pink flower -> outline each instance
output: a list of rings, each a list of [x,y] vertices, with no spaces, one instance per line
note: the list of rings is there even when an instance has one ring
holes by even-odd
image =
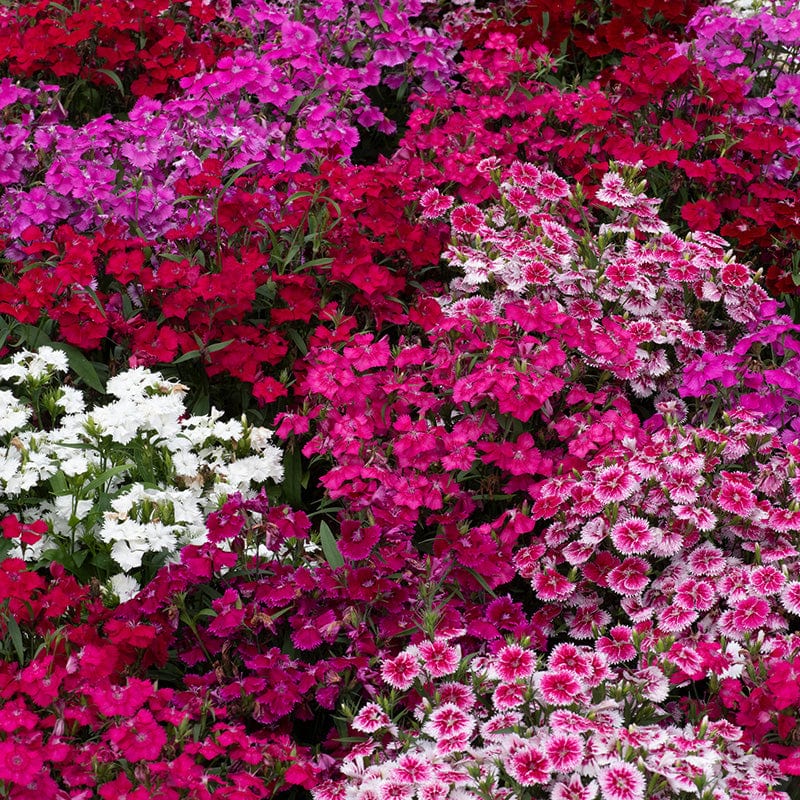
[[[677,633],[685,629],[698,618],[698,614],[695,610],[685,608],[676,604],[668,606],[660,611],[658,617],[658,626],[660,630],[670,633]]]
[[[390,687],[400,690],[410,689],[420,672],[420,667],[416,656],[409,652],[403,652],[393,659],[385,660],[381,667],[381,677]]]
[[[123,757],[129,761],[147,760],[152,761],[157,760],[168,739],[165,730],[158,724],[150,711],[146,709],[142,709],[123,725],[111,728],[108,733],[108,737],[119,749]]]
[[[13,738],[0,742],[0,780],[7,781],[15,784],[26,785],[42,774],[44,763],[41,751],[41,744],[25,743]]]
[[[653,534],[649,524],[646,520],[638,517],[633,517],[617,523],[612,529],[610,534],[613,544],[619,552],[626,555],[646,553],[654,542]]]
[[[566,669],[559,669],[554,671],[548,671],[541,676],[539,683],[539,689],[545,702],[552,705],[569,705],[576,701],[583,689],[581,681],[570,671]]]
[[[505,765],[506,770],[510,776],[523,786],[532,786],[545,783],[549,781],[552,768],[549,759],[538,747],[526,743],[507,758]]]
[[[550,670],[565,669],[571,670],[576,676],[583,680],[589,677],[593,670],[590,656],[574,644],[566,642],[557,645],[553,648],[548,658],[547,665]]]
[[[597,651],[605,655],[610,663],[616,663],[629,660],[635,657],[636,650],[632,642],[632,630],[626,626],[616,626],[609,631],[609,637],[602,637],[597,640],[596,647]]]
[[[445,641],[440,639],[433,642],[424,642],[418,645],[418,654],[423,663],[424,669],[434,678],[446,676],[456,671],[460,663],[460,653],[458,649],[450,645]]]
[[[553,769],[560,772],[568,772],[577,767],[581,760],[584,748],[582,738],[576,734],[565,732],[556,732],[550,737],[545,746],[546,754],[551,763]]]
[[[644,559],[637,557],[628,557],[621,564],[611,570],[607,576],[608,586],[614,591],[624,595],[635,595],[640,593],[649,582],[647,575],[650,566]]]
[[[800,615],[800,582],[794,581],[786,584],[782,590],[780,596],[781,603],[788,612],[795,615]]]
[[[554,569],[549,568],[542,572],[537,572],[533,577],[531,582],[534,590],[540,600],[548,601],[557,600],[564,600],[572,595],[576,588],[574,583]]]
[[[379,706],[375,703],[369,703],[361,709],[352,722],[352,727],[359,732],[367,733],[371,733],[391,725],[391,720],[386,712]]]
[[[453,230],[459,233],[470,234],[474,234],[481,230],[485,225],[485,217],[483,212],[477,205],[467,204],[456,208],[451,212],[450,219]]]
[[[454,199],[451,195],[442,195],[437,188],[432,188],[425,191],[420,198],[420,205],[422,209],[422,217],[426,219],[431,219],[442,216],[453,206]]]
[[[762,598],[748,597],[736,603],[731,612],[729,623],[735,632],[741,634],[761,628],[766,621],[770,610],[768,602]]]
[[[674,598],[675,604],[684,609],[691,610],[705,611],[711,608],[716,598],[716,593],[712,584],[708,581],[702,580],[687,579],[676,587]]]
[[[526,701],[527,692],[527,688],[525,684],[516,682],[503,682],[498,684],[493,693],[493,702],[495,707],[499,710],[506,710],[520,707]]]
[[[516,644],[512,644],[504,647],[494,656],[493,665],[501,680],[510,682],[530,676],[536,667],[536,659],[530,651]]]
[[[446,702],[434,710],[423,727],[423,731],[434,739],[469,736],[475,727],[475,721],[472,716],[454,704]]]
[[[597,794],[597,783],[593,780],[585,787],[578,775],[573,775],[570,779],[569,783],[559,782],[554,785],[551,791],[551,800],[594,800]]]
[[[392,772],[392,779],[414,785],[433,780],[434,774],[430,764],[424,758],[412,753],[406,753],[398,758],[396,763]]]
[[[701,575],[716,576],[722,573],[725,568],[725,559],[720,549],[710,544],[703,544],[690,553],[687,560],[687,565],[690,571],[696,575]]]
[[[638,481],[620,466],[612,465],[599,470],[596,475],[593,489],[595,497],[603,504],[607,504],[615,502],[620,502],[630,497],[639,486]]]
[[[744,517],[748,516],[755,506],[756,500],[753,494],[754,485],[744,473],[721,472],[723,482],[716,492],[715,501],[720,507],[733,514]]]
[[[603,800],[644,800],[645,786],[645,779],[641,772],[631,764],[620,760],[615,760],[602,769],[599,778],[599,783]]]
[[[753,589],[760,594],[766,596],[778,593],[784,586],[786,579],[782,572],[772,565],[766,565],[754,569],[750,576],[750,583]]]

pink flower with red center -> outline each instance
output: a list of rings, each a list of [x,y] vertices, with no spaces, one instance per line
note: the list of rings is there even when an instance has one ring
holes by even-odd
[[[356,730],[365,733],[373,733],[383,728],[391,725],[391,720],[387,713],[379,706],[375,703],[369,703],[361,709],[352,722],[352,727]]]
[[[689,570],[696,575],[707,575],[713,577],[719,575],[724,571],[726,562],[721,550],[713,545],[709,544],[703,544],[691,552],[687,559],[687,565]]]
[[[565,642],[555,646],[548,657],[547,665],[550,670],[565,669],[571,670],[575,674],[582,680],[587,678],[593,673],[590,654],[584,651],[572,643]]]
[[[381,677],[390,687],[400,690],[405,690],[410,688],[420,673],[420,667],[416,655],[406,651],[400,654],[393,659],[385,660],[381,667]]]
[[[565,732],[555,732],[545,744],[545,751],[553,770],[560,772],[568,772],[576,768],[580,763],[584,750],[582,738],[576,734]]]
[[[692,609],[687,609],[677,605],[670,605],[660,611],[658,615],[658,625],[659,629],[668,633],[677,633],[684,630],[698,618],[698,612]]]
[[[781,603],[788,612],[795,615],[800,615],[800,582],[796,581],[786,583],[780,594]]]
[[[623,562],[608,573],[607,580],[609,588],[622,595],[637,595],[646,587],[649,582],[647,575],[649,571],[649,565],[644,559],[637,557],[628,557]]]
[[[431,188],[424,192],[420,198],[420,205],[422,209],[422,217],[426,219],[430,219],[442,216],[453,206],[454,199],[451,195],[442,195],[437,188]]]
[[[452,703],[446,703],[433,710],[423,727],[423,731],[432,738],[437,739],[465,736],[469,736],[475,728],[475,720],[470,714]]]
[[[630,497],[639,487],[639,483],[636,478],[620,466],[612,465],[601,469],[596,473],[593,489],[594,496],[604,505],[609,503],[620,502]]]
[[[632,629],[626,626],[616,626],[609,631],[609,637],[602,637],[597,640],[596,647],[597,651],[604,655],[610,663],[616,663],[629,660],[636,656],[636,649],[633,644],[632,633]]]
[[[573,775],[570,779],[568,783],[563,782],[559,782],[554,785],[551,791],[551,800],[595,800],[598,791],[596,782],[592,779],[585,787],[579,775]]]
[[[760,594],[766,596],[777,594],[783,587],[786,582],[786,579],[782,572],[772,565],[768,565],[755,568],[750,576],[750,584],[753,589]]]
[[[530,163],[515,161],[510,165],[509,170],[510,177],[517,185],[529,188],[535,188],[541,178],[541,172],[537,167]]]
[[[411,800],[414,795],[414,786],[400,779],[393,778],[383,782],[380,787],[380,791],[378,796],[379,800]],[[363,791],[359,797],[364,798]]]
[[[493,660],[493,666],[502,681],[513,681],[525,678],[532,674],[536,665],[536,658],[530,651],[517,644],[510,644],[498,651]]]
[[[598,201],[620,208],[629,208],[635,201],[635,197],[626,186],[623,178],[616,173],[608,172],[603,175],[600,188],[597,191],[595,196]]]
[[[575,674],[565,668],[544,673],[539,680],[539,689],[545,702],[552,705],[569,705],[577,700],[584,687]]]
[[[521,712],[507,711],[495,715],[482,725],[480,729],[480,733],[483,738],[487,740],[494,738],[502,738],[507,735],[507,731],[522,723],[523,718]]]
[[[398,758],[392,772],[392,779],[414,785],[432,780],[434,776],[430,763],[423,758],[413,753],[406,753]]]
[[[436,779],[422,784],[417,789],[419,800],[446,800],[450,793],[450,784],[442,780]]]
[[[731,513],[741,517],[747,517],[755,507],[756,499],[753,493],[754,485],[744,473],[722,472],[720,475],[722,479],[722,485],[715,491],[714,498],[718,506]]]
[[[452,703],[466,711],[474,707],[476,700],[475,692],[469,687],[459,683],[446,683],[440,685],[438,691],[438,696],[441,703]]]
[[[599,780],[600,789],[603,800],[644,800],[645,792],[645,779],[641,772],[632,764],[619,760],[615,760],[601,769]]]
[[[556,201],[569,195],[569,186],[566,181],[554,173],[548,170],[542,170],[536,191],[539,196],[548,201]]]
[[[526,743],[507,758],[504,766],[510,776],[523,786],[532,786],[548,782],[552,770],[550,762],[544,752],[534,745]]]
[[[615,547],[621,553],[627,555],[646,553],[654,543],[655,539],[652,529],[647,521],[638,517],[633,517],[617,523],[611,530],[610,536]]]
[[[450,215],[451,226],[455,232],[467,234],[475,234],[486,226],[484,212],[477,206],[470,203],[454,208]]]
[[[730,624],[737,633],[742,634],[755,630],[763,626],[767,619],[770,609],[768,602],[762,598],[748,597],[736,603],[731,611]]]
[[[562,575],[556,569],[548,568],[542,572],[538,572],[533,575],[531,582],[533,588],[539,599],[545,601],[560,600],[564,600],[571,596],[574,592],[576,587],[568,578]]]
[[[417,646],[419,658],[422,660],[424,669],[434,678],[449,675],[456,671],[460,663],[460,653],[459,649],[450,645],[444,640],[439,639],[432,642],[423,642]]]
[[[678,585],[675,592],[674,599],[675,604],[684,609],[691,610],[704,611],[710,609],[714,603],[716,598],[716,592],[713,586],[709,581],[701,580],[687,579]]]
[[[750,269],[739,263],[735,262],[731,262],[724,265],[720,273],[721,280],[724,285],[736,288],[740,288],[749,284],[752,280],[752,275]]]
[[[516,708],[520,706],[526,701],[527,689],[526,684],[511,682],[498,683],[493,693],[493,702],[495,707],[500,710],[504,710]]]

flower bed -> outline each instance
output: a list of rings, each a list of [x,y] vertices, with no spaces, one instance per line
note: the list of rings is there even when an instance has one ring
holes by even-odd
[[[13,799],[341,799],[782,800],[797,796],[800,651],[800,344],[796,8],[785,3],[609,2],[197,2],[93,0],[73,5],[43,2],[0,8],[0,584],[0,795]]]

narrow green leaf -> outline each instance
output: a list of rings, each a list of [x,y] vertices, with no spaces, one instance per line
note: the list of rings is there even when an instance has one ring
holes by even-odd
[[[304,339],[301,334],[297,330],[293,329],[289,329],[288,334],[295,344],[300,352],[304,357],[308,351],[306,343]]]
[[[328,525],[323,520],[320,524],[320,539],[323,552],[327,561],[333,569],[337,569],[343,566],[345,562],[338,548],[337,542]]]
[[[468,568],[465,570],[475,578],[475,579],[481,586],[490,596],[494,597],[496,596],[494,592],[483,577],[472,568]]]
[[[210,345],[205,348],[207,352],[217,352],[229,346],[235,340],[232,339]]]
[[[111,478],[124,473],[136,466],[133,462],[129,462],[107,469],[87,484],[81,487],[81,492],[86,494],[103,485]]]
[[[252,162],[237,170],[228,177],[224,183],[224,188],[229,188],[237,179],[243,175],[248,171],[259,164],[259,162]]]
[[[101,73],[113,80],[119,91],[122,96],[125,96],[125,90],[123,85],[121,79],[118,74],[111,70],[104,68],[97,68],[96,71]]]
[[[284,478],[282,482],[282,488],[285,499],[288,505],[296,508],[301,507],[302,502],[301,489],[302,472],[301,455],[296,447],[287,450],[284,455],[283,463],[284,467]]]
[[[199,349],[190,351],[182,355],[175,359],[171,362],[173,365],[183,363],[200,358],[201,352]]]
[[[18,624],[11,614],[9,613],[6,618],[8,632],[17,655],[18,660],[21,666],[25,662],[23,645],[21,631]]]
[[[101,393],[105,393],[105,385],[94,366],[79,349],[71,345],[61,342],[52,342],[49,346],[63,352],[67,355],[68,362],[71,369],[84,383],[93,389]]]

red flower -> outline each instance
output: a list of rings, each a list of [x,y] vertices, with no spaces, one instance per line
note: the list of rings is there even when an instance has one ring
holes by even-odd
[[[708,231],[716,230],[719,226],[721,221],[720,215],[714,203],[706,199],[702,199],[695,202],[685,204],[681,210],[681,216],[689,225],[693,230]]]

